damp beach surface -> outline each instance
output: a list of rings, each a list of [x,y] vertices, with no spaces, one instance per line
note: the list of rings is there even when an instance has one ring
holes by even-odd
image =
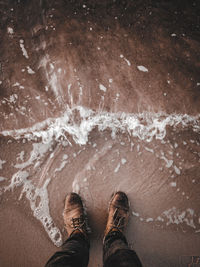
[[[0,64],[0,210],[1,217],[0,232],[2,242],[0,246],[0,267],[21,266],[44,266],[49,257],[59,248],[66,237],[62,216],[66,194],[72,191],[79,193],[83,199],[88,215],[91,228],[91,249],[89,267],[102,265],[102,241],[107,215],[107,208],[112,192],[119,190],[126,192],[131,204],[131,215],[126,234],[130,246],[135,249],[144,266],[160,267],[189,265],[192,256],[199,256],[200,242],[200,213],[199,209],[200,197],[200,96],[199,63],[200,54],[199,45],[199,2],[158,1],[154,3],[147,1],[126,1],[122,3],[115,1],[61,1],[1,1]]]

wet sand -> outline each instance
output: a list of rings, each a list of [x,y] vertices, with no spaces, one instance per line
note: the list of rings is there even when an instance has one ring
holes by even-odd
[[[123,2],[103,1],[99,3],[92,1],[83,2],[63,1],[1,1],[0,61],[1,65],[0,74],[0,206],[1,220],[0,267],[21,266],[43,266],[48,259],[66,237],[63,224],[62,213],[66,194],[72,191],[80,193],[86,206],[91,228],[91,250],[89,267],[102,265],[102,241],[107,213],[107,206],[112,192],[118,190],[126,191],[131,203],[131,216],[126,234],[131,247],[136,250],[144,266],[158,267],[187,266],[191,261],[193,256],[199,256],[200,242],[200,215],[199,211],[200,193],[199,175],[200,167],[200,90],[199,67],[200,52],[199,45],[199,3],[183,1],[156,2],[146,1]]]

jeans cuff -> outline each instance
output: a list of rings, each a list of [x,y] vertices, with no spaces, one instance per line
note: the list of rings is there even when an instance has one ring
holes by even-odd
[[[80,242],[86,242],[87,246],[88,244],[88,248],[90,247],[90,243],[89,238],[85,236],[82,232],[78,232],[80,233],[73,233],[66,239],[68,240],[65,240],[62,246],[63,248],[67,242],[68,244],[68,241],[72,240],[76,240]]]
[[[110,245],[116,240],[120,239],[121,240],[127,245],[128,245],[126,238],[122,232],[118,230],[113,230],[115,231],[110,231],[105,237],[103,247],[104,247],[104,251],[105,250],[109,249]]]

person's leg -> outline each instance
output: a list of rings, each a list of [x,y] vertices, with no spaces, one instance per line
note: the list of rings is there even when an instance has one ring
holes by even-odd
[[[109,212],[108,217],[103,244],[103,259],[104,267],[113,267],[111,266],[120,267],[143,267],[136,253],[132,250],[128,248],[127,241],[123,233],[124,229],[128,222],[129,212],[129,204],[128,199],[125,193],[121,192],[117,192],[112,198],[110,202],[109,208]]]
[[[120,267],[142,267],[142,265],[136,253],[132,250],[128,248],[127,240],[121,231],[114,230],[107,234],[105,238],[103,248],[103,257],[104,267],[113,267],[111,266]]]
[[[78,233],[74,233],[66,240],[62,246],[62,250],[55,253],[49,260],[45,266],[46,267],[87,267],[89,259],[89,242],[84,235],[80,232]]]
[[[83,206],[81,198],[75,193],[70,193],[66,198],[65,204],[65,208],[63,213],[63,217],[65,225],[66,230],[69,236],[62,246],[62,249],[54,254],[45,265],[47,267],[87,267],[89,259],[89,242],[88,235],[87,220]]]

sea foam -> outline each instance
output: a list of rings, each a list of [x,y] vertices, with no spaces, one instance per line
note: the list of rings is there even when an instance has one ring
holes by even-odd
[[[167,125],[175,128],[180,127],[184,128],[187,127],[191,127],[193,131],[198,132],[200,131],[200,115],[192,116],[185,114],[167,114],[162,112],[158,113],[147,112],[139,113],[126,113],[122,112],[114,113],[102,111],[103,112],[96,112],[83,106],[76,106],[73,108],[68,108],[63,115],[57,118],[49,118],[30,127],[13,130],[5,130],[0,132],[3,136],[11,136],[17,139],[24,138],[31,140],[36,140],[37,138],[41,138],[43,143],[48,143],[54,140],[58,140],[61,138],[68,140],[66,135],[70,135],[77,144],[82,145],[87,143],[90,132],[96,127],[97,127],[99,131],[103,131],[107,129],[112,131],[112,137],[115,137],[117,132],[127,132],[132,136],[150,142],[154,138],[161,140],[165,138]],[[78,119],[77,118],[77,113],[79,114]]]
[[[18,162],[13,166],[18,170],[11,178],[10,184],[1,188],[1,193],[8,191],[13,190],[17,187],[22,187],[20,199],[24,194],[29,201],[31,209],[34,215],[43,225],[51,240],[56,246],[60,246],[62,242],[62,236],[60,230],[55,226],[50,214],[48,192],[47,188],[51,178],[46,176],[47,170],[51,163],[54,154],[49,158],[40,179],[40,184],[37,188],[31,180],[27,168],[42,160],[42,158],[51,147],[54,142],[61,139],[70,144],[69,135],[78,145],[85,145],[88,141],[88,137],[92,130],[97,128],[99,131],[110,130],[113,139],[118,132],[127,133],[131,136],[138,138],[147,142],[151,142],[154,138],[163,141],[167,132],[167,127],[172,127],[174,130],[178,128],[190,128],[195,132],[199,133],[200,129],[200,115],[192,116],[185,114],[167,114],[162,112],[158,113],[154,113],[146,112],[134,114],[120,112],[114,113],[103,111],[99,112],[80,106],[66,109],[62,116],[55,118],[49,118],[41,122],[36,123],[30,127],[12,130],[5,130],[0,132],[4,136],[10,136],[13,138],[33,141],[33,147],[29,158],[24,162]],[[192,222],[182,213],[178,213],[177,218],[185,222],[192,227],[194,227]],[[76,192],[80,191],[79,177],[75,177],[71,187]],[[60,166],[56,171],[61,171],[67,163],[68,156],[65,155]],[[162,155],[161,159],[165,161],[167,169],[174,163]],[[174,223],[171,218],[171,211],[167,211],[162,215],[169,219],[169,223]],[[117,173],[119,171],[121,164],[119,163],[113,171]],[[121,160],[122,165],[126,163],[125,159]],[[146,148],[147,151],[153,153],[153,150]],[[175,169],[176,173],[181,171],[176,167]],[[136,149],[140,150],[139,143]],[[6,180],[1,178],[0,180],[3,182]],[[0,161],[1,166],[4,162]],[[107,150],[110,147],[105,146]],[[96,157],[92,160],[98,160]],[[93,162],[89,162],[91,166]],[[86,169],[90,167],[86,165]]]

